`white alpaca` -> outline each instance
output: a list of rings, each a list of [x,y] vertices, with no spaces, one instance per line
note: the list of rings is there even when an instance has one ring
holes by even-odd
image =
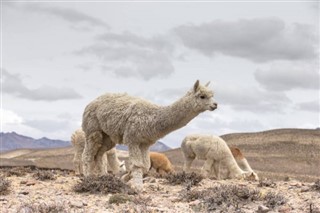
[[[73,161],[76,174],[81,174],[83,173],[82,168],[82,155],[85,145],[85,134],[81,128],[80,128],[73,133],[71,137],[71,142],[73,146],[75,151]],[[109,171],[113,173],[114,174],[121,174],[125,172],[126,172],[125,162],[118,159],[115,148],[112,148],[103,155],[103,159],[102,162],[97,162],[102,165],[103,171],[105,174]]]
[[[149,147],[159,139],[171,132],[184,126],[202,112],[208,110],[212,111],[217,108],[217,104],[213,101],[213,92],[206,85],[202,87],[197,80],[192,89],[184,96],[169,106],[160,106],[140,98],[130,96],[126,94],[112,94],[108,93],[97,98],[87,105],[83,114],[82,128],[86,134],[86,144],[83,155],[84,171],[85,177],[93,174],[94,161],[100,158],[102,150],[102,144],[111,149],[117,144],[123,144],[128,145],[131,176],[132,177],[131,184],[141,190],[143,186],[142,178],[143,173],[147,173],[150,167]]]
[[[224,140],[218,136],[194,134],[189,136],[185,137],[181,145],[181,150],[184,156],[185,160],[184,167],[184,171],[189,171],[192,163],[195,158],[205,161],[204,165],[202,169],[202,173],[206,176],[215,175],[217,179],[221,179],[220,168],[221,165],[225,166],[229,173],[229,177],[238,179],[245,178],[252,178],[252,173],[241,170],[241,169],[236,162],[229,148]]]

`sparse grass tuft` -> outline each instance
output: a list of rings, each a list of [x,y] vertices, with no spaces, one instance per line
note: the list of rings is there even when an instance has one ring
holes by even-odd
[[[110,203],[108,204],[120,204],[125,203],[129,201],[133,201],[131,200],[133,199],[126,194],[115,194],[110,197],[108,202]]]
[[[264,198],[265,202],[266,201],[265,205],[270,208],[274,208],[278,206],[280,206],[286,203],[287,201],[285,197],[279,194],[269,192]]]
[[[11,184],[11,182],[4,177],[0,176],[0,195],[5,195],[9,193],[9,189]]]
[[[56,178],[52,172],[44,170],[37,170],[33,175],[33,176],[35,179],[43,181],[48,180],[55,180]]]
[[[251,202],[259,201],[263,201],[266,206],[273,208],[286,203],[286,199],[282,196],[278,194],[270,193],[263,197],[262,198],[261,194],[259,190],[250,188],[246,186],[230,185],[221,185],[203,190],[187,190],[183,191],[181,195],[182,199],[188,202],[198,200],[200,201],[198,205],[195,209],[201,211],[210,212],[214,212],[218,210],[224,212],[242,212],[241,209],[242,206]]]
[[[273,181],[269,179],[262,179],[264,180],[260,180],[258,186],[259,187],[267,187],[274,188],[276,187],[276,183]]]
[[[55,213],[66,213],[68,212],[62,204],[55,203],[51,204],[42,203],[37,205],[32,203],[28,204],[21,205],[17,212],[18,213]]]
[[[193,186],[198,185],[198,183],[202,181],[204,177],[203,176],[193,172],[191,173],[181,172],[177,172],[179,173],[174,173],[166,175],[165,177],[170,184],[175,185],[184,184],[182,185],[187,185],[187,188],[191,188]]]
[[[13,167],[11,168],[10,167],[2,169],[4,170],[4,175],[8,177],[15,176],[19,177],[24,176],[28,173],[31,173],[32,171],[33,170],[29,167]]]
[[[312,186],[311,188],[315,190],[320,192],[320,179],[319,179],[316,181],[315,182]]]
[[[81,178],[81,182],[77,183],[73,188],[74,191],[80,193],[84,193],[88,192],[92,194],[104,194],[113,193],[113,194],[117,193],[132,194],[136,194],[136,193],[133,189],[118,178],[116,176],[112,175],[103,175],[105,176],[95,177],[83,177]]]

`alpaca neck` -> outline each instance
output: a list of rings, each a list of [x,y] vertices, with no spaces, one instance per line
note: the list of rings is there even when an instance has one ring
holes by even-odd
[[[243,158],[243,159],[240,160],[242,161],[237,162],[240,167],[242,170],[252,172],[253,171],[246,159],[247,158]]]
[[[160,138],[171,132],[180,128],[184,126],[188,123],[200,113],[201,112],[195,112],[192,107],[190,103],[190,101],[188,101],[188,94],[183,97],[171,105],[163,107],[161,107],[158,113],[157,118],[157,123],[155,129],[155,135],[156,135]]]
[[[236,162],[232,155],[228,158],[225,158],[224,162],[223,162],[228,170],[229,170],[231,177],[235,177],[243,173],[243,172]]]

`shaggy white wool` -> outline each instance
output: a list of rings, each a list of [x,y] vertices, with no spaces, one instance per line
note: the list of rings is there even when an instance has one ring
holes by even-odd
[[[117,144],[124,144],[128,146],[129,152],[130,169],[132,172],[133,182],[138,188],[142,188],[142,174],[148,172],[150,167],[149,148],[155,142],[169,133],[182,127],[202,112],[208,110],[212,111],[217,108],[217,104],[213,101],[213,92],[206,85],[202,87],[197,80],[192,89],[184,96],[169,106],[159,106],[148,101],[137,97],[133,97],[126,94],[113,94],[107,93],[97,98],[87,105],[84,111],[83,116],[82,128],[86,136],[86,145],[82,156],[83,160],[84,175],[88,176],[93,174],[94,161],[99,161],[102,144],[107,144],[109,150]]]
[[[239,167],[234,158],[230,150],[225,141],[221,138],[217,136],[211,135],[193,134],[185,137],[181,145],[181,150],[183,154],[185,160],[184,167],[184,171],[189,171],[192,163],[195,158],[205,161],[204,165],[202,169],[202,173],[206,176],[216,175],[217,180],[221,178],[220,170],[220,166],[225,166],[228,171],[229,177],[238,179],[245,178],[252,178],[252,173],[250,172],[244,171]]]

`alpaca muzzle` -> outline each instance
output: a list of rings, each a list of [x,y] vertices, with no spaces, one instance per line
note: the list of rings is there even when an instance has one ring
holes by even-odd
[[[213,110],[217,109],[217,105],[219,104],[215,103],[211,106],[210,107],[210,111],[215,111]]]

